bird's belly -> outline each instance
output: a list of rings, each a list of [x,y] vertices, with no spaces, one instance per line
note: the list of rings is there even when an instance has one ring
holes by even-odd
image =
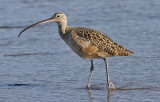
[[[87,59],[93,59],[102,58],[95,53],[92,53],[94,49],[91,49],[91,53],[87,53],[83,50],[85,47],[80,45],[75,42],[71,40],[64,40],[69,47],[78,55],[82,58]]]
[[[81,50],[82,49],[81,46],[77,45],[76,43],[68,41],[65,41],[68,46],[77,54],[78,54],[81,58],[83,54]]]
[[[93,59],[100,58],[100,57],[96,55],[98,54],[86,53],[82,50],[84,49],[78,46],[74,47],[75,46],[69,46],[74,52],[82,58],[87,59]]]

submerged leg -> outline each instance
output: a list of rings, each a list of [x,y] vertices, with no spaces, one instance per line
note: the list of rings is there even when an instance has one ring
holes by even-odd
[[[93,72],[94,67],[93,64],[93,60],[91,58],[91,63],[90,74],[87,87],[89,90],[90,86],[91,79]]]
[[[108,63],[107,58],[104,58],[105,63],[106,67],[106,71],[107,79],[108,88],[111,89],[115,89],[115,87],[113,83],[111,81],[109,77],[108,68]]]

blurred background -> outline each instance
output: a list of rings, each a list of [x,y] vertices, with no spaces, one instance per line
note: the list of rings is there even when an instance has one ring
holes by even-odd
[[[160,33],[159,35],[160,29],[160,0],[95,0],[90,1],[82,0],[78,1],[72,0],[0,0],[0,102],[13,102],[17,101],[22,102],[79,102],[103,102],[107,101],[114,102],[158,102],[160,94],[160,51]],[[32,24],[51,17],[57,12],[64,12],[68,19],[68,25],[72,27],[77,26],[92,28],[100,31],[111,38],[115,42],[134,52],[133,56],[108,58],[110,78],[117,88],[126,89],[124,90],[116,90],[112,93],[108,93],[108,89],[106,87],[106,82],[105,65],[102,59],[94,60],[95,69],[91,83],[91,90],[89,91],[84,87],[87,85],[90,69],[90,60],[82,59],[69,48],[60,37],[58,33],[57,24],[53,22],[51,22],[39,25],[24,32],[20,38],[18,38],[18,34],[26,27]]]

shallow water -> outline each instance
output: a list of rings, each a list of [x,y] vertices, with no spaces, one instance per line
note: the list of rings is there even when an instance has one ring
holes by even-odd
[[[92,2],[84,0],[79,1],[69,0],[71,1],[59,0],[7,0],[3,1],[1,0],[0,3],[0,75],[0,101],[3,102],[71,102],[103,102],[107,101],[112,102],[158,102],[160,99],[160,57],[159,53],[160,49],[160,33],[160,11],[160,1],[156,0],[112,0],[99,0],[101,1],[92,0]],[[82,59],[75,54],[70,49],[58,35],[57,25],[52,22],[40,25],[28,30],[19,38],[17,37],[19,32],[29,25],[51,17],[56,11],[60,11],[66,13],[68,20],[68,24],[71,26],[82,26],[96,29],[102,32],[121,45],[134,52],[133,56],[125,57],[118,57],[108,58],[109,62],[109,68],[110,78],[118,89],[110,93],[106,87],[105,66],[103,60],[94,60],[95,69],[91,83],[91,90],[88,91],[85,87],[88,81],[90,66],[90,61]]]

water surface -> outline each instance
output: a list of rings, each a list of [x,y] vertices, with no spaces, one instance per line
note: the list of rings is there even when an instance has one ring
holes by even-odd
[[[104,102],[108,101],[113,102],[158,102],[160,99],[160,57],[159,53],[160,49],[160,34],[159,36],[160,28],[160,11],[160,1],[156,0],[112,0],[102,0],[98,1],[94,0],[90,1],[83,0],[79,1],[69,0],[70,1],[60,0],[7,0],[3,1],[1,0],[0,3],[0,75],[0,101],[3,102],[70,102]],[[19,38],[17,37],[19,32],[29,25],[48,18],[52,17],[55,12],[60,11],[66,13],[68,20],[68,24],[71,26],[81,26],[96,29],[102,32],[121,45],[134,52],[133,56],[125,57],[118,57],[108,58],[109,62],[109,71],[111,79],[115,85],[119,89],[109,93],[106,84],[105,66],[103,60],[94,60],[95,69],[91,84],[91,90],[87,90],[85,87],[88,81],[90,64],[89,60],[82,59],[74,53],[71,50],[58,35],[57,25],[52,22],[40,25],[28,30]]]

